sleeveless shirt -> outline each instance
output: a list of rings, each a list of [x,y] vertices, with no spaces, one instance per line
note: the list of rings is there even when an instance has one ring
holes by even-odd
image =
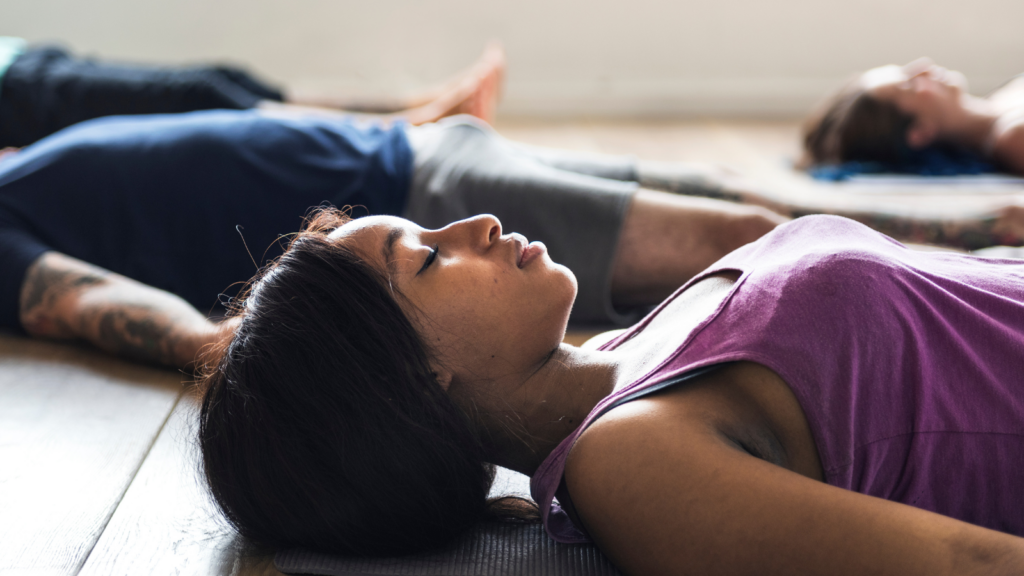
[[[1004,532],[1024,535],[1024,261],[994,260],[953,253],[914,251],[854,221],[832,216],[811,216],[796,220],[731,253],[683,286],[670,300],[708,275],[733,270],[741,274],[718,309],[687,335],[677,350],[645,375],[602,400],[576,429],[544,460],[531,480],[531,492],[540,506],[545,527],[554,540],[567,543],[587,542],[587,536],[553,500],[568,501],[563,475],[569,450],[588,425],[613,407],[720,363],[749,360],[773,370],[789,385],[808,420],[828,484],[925,509]],[[637,325],[601,348],[609,351],[640,332],[665,308],[668,300]]]

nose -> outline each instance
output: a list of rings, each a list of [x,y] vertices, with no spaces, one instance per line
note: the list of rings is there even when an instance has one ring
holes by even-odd
[[[907,76],[911,78],[925,73],[935,68],[934,61],[928,57],[921,57],[910,62],[903,67]]]
[[[441,241],[448,244],[461,245],[477,250],[486,250],[502,236],[502,229],[500,221],[494,216],[489,214],[483,214],[455,222],[437,231]]]

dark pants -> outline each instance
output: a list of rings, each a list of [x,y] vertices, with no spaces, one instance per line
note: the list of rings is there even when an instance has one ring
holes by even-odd
[[[0,147],[25,146],[77,122],[109,115],[172,113],[209,109],[246,109],[254,107],[261,100],[283,100],[280,91],[257,80],[241,69],[223,66],[164,67],[108,63],[74,57],[58,47],[32,48],[17,57],[4,75],[0,87]]]

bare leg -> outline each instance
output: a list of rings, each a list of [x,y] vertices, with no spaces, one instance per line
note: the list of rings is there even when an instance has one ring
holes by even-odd
[[[460,114],[470,114],[490,124],[494,121],[497,106],[503,86],[506,63],[504,52],[499,44],[491,43],[477,62],[431,100],[413,108],[396,113],[395,116],[402,118],[415,125],[433,122],[445,117]]]
[[[692,277],[731,251],[762,236],[788,219],[764,208],[710,199],[683,196],[641,189],[635,195],[620,234],[612,276],[611,288],[613,301],[620,306],[642,305],[661,301]]]

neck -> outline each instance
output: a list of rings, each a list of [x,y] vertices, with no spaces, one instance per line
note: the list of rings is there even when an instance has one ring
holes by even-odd
[[[960,99],[963,114],[959,121],[952,128],[948,137],[949,139],[962,144],[972,149],[987,155],[989,144],[995,123],[999,116],[998,112],[989,100],[966,94]]]
[[[475,412],[481,416],[489,461],[531,476],[554,449],[579,426],[595,406],[605,397],[613,392],[616,382],[617,367],[615,353],[584,350],[563,343],[539,369],[500,398],[478,399]]]

